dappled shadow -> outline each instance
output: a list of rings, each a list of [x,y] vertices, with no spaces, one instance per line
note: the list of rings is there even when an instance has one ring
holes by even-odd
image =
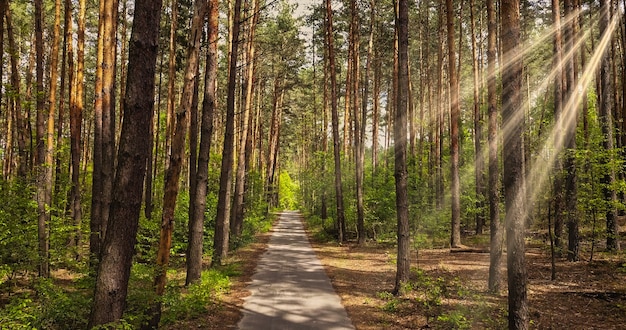
[[[252,294],[246,299],[243,309],[243,317],[239,324],[239,329],[354,329],[321,264],[311,248],[302,225],[300,213],[286,212],[279,215],[280,220],[275,227],[266,252],[262,255],[248,288]]]

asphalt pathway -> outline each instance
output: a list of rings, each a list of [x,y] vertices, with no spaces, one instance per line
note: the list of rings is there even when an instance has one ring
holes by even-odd
[[[267,330],[271,329],[284,330],[319,329],[327,330],[340,329],[355,329],[335,292],[323,267],[310,245],[302,224],[302,216],[296,212],[284,212],[279,215],[279,220],[273,231],[267,250],[260,258],[248,289],[251,291],[251,296],[247,297],[243,306],[243,317],[237,327],[242,330]]]

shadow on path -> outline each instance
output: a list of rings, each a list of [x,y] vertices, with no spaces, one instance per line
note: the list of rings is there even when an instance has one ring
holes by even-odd
[[[252,292],[243,305],[243,317],[237,327],[242,330],[293,329],[354,329],[354,328],[322,265],[312,249],[302,225],[302,216],[296,212],[279,213],[279,220],[275,227],[267,249],[259,261],[251,283],[247,288]]]

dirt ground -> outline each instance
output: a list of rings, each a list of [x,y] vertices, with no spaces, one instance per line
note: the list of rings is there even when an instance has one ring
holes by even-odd
[[[395,247],[386,248],[373,244],[361,247],[351,244],[340,246],[333,243],[314,243],[315,249],[322,260],[332,281],[357,329],[420,329],[427,328],[450,329],[464,328],[479,329],[491,329],[506,328],[506,290],[502,290],[499,295],[486,294],[489,260],[489,253],[451,253],[449,249],[431,250],[422,250],[414,254],[412,260],[412,282],[416,283],[403,298],[391,297],[387,292],[393,289],[395,281]],[[615,257],[600,256],[592,263],[582,261],[573,263],[562,260],[557,261],[557,280],[550,281],[550,261],[548,252],[532,247],[527,250],[529,308],[531,329],[626,329],[626,263]],[[502,271],[505,276],[506,270],[503,266]],[[502,286],[506,288],[505,278]]]
[[[413,251],[411,263],[411,285],[403,297],[395,297],[390,294],[395,282],[395,247],[371,242],[361,247],[351,243],[339,245],[335,242],[311,242],[357,329],[503,329],[507,327],[506,312],[507,307],[505,265],[502,266],[503,288],[498,295],[487,294],[489,253],[452,253],[447,249],[438,249]],[[532,329],[626,329],[626,262],[623,254],[619,256],[596,253],[593,262],[583,261],[573,263],[557,259],[557,280],[551,282],[549,250],[528,244],[527,253],[530,324]],[[258,242],[237,251],[230,261],[240,263],[242,275],[231,279],[233,283],[231,288],[204,318],[179,323],[167,329],[234,329],[241,316],[240,310],[244,299],[249,293],[246,288],[258,259],[265,249],[270,233],[260,237]]]

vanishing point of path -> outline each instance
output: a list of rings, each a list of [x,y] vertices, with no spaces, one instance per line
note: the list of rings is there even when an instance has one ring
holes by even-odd
[[[252,282],[248,287],[252,294],[244,300],[243,317],[237,326],[242,330],[256,330],[321,329],[325,330],[338,329],[355,329],[352,324],[321,263],[315,254],[308,240],[302,224],[302,215],[296,212],[284,212],[279,215],[279,220],[274,229],[267,249],[258,262],[255,273],[252,277]]]

